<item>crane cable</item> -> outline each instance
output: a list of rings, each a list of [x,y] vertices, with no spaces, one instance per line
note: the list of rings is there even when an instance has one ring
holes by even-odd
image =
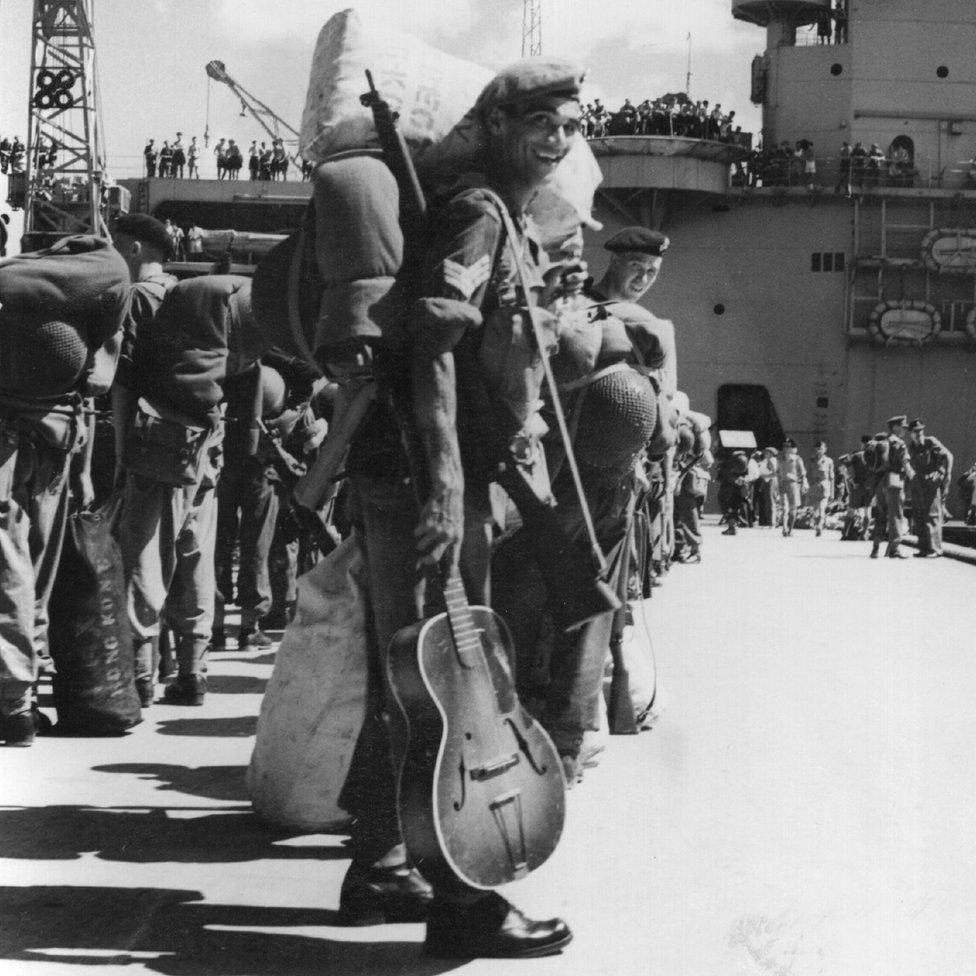
[[[205,148],[209,148],[209,140],[210,136],[209,132],[210,110],[211,80],[208,75],[207,87],[206,106],[206,119],[204,137],[204,142]]]

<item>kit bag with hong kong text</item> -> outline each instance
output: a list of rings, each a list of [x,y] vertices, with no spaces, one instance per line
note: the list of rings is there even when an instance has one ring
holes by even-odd
[[[141,721],[140,703],[135,688],[132,655],[120,550],[111,533],[114,500],[110,500],[103,508],[71,515],[49,607],[49,648],[56,670],[52,678],[53,696],[58,719],[56,731],[61,734],[96,736],[121,734]]]

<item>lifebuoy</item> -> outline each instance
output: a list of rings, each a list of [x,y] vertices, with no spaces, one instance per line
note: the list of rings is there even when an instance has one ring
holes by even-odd
[[[936,228],[924,236],[921,245],[921,259],[928,269],[937,273],[956,274],[976,274],[976,228]]]
[[[976,343],[976,306],[967,313],[965,324],[965,331],[967,336],[972,342]]]
[[[941,331],[941,313],[930,303],[918,300],[882,301],[872,310],[868,325],[868,330],[880,344],[897,344],[921,346],[935,339]]]

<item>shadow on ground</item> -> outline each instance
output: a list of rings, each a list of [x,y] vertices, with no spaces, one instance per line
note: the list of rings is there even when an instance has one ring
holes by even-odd
[[[249,694],[264,695],[269,679],[243,675],[214,675],[210,674],[207,681],[207,691],[226,694]]]
[[[208,807],[197,810],[182,807],[189,815],[175,815],[166,807],[97,808],[65,805],[32,808],[20,807],[0,808],[0,858],[35,860],[72,860],[91,853],[103,860],[136,863],[176,862],[201,864],[247,862],[270,858],[290,860],[341,860],[350,856],[344,847],[332,844],[293,846],[279,842],[302,833],[284,831],[264,823],[248,808],[215,813]]]
[[[154,780],[159,783],[158,790],[168,790],[218,800],[249,802],[250,798],[245,783],[246,766],[208,766],[195,768],[169,764],[137,763],[120,763],[92,767],[94,772],[135,775],[144,780]]]
[[[224,718],[214,717],[164,720],[158,723],[157,732],[164,735],[178,735],[208,737],[247,737],[256,735],[257,716],[249,715]]]
[[[356,942],[335,939],[336,912],[330,910],[207,904],[199,891],[147,888],[63,886],[0,887],[0,959],[37,963],[36,972],[42,975],[46,963],[77,964],[80,972],[97,972],[97,967],[138,963],[151,971],[174,976],[301,976],[314,973],[431,976],[452,970],[462,963],[426,959],[421,951],[422,928],[418,925],[356,930]],[[358,941],[367,930],[379,936],[396,934],[397,941]],[[325,928],[321,936],[288,932],[297,928]]]

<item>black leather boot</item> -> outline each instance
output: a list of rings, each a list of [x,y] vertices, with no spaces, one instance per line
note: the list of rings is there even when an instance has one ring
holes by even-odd
[[[366,926],[397,922],[421,922],[425,920],[433,895],[432,888],[415,869],[406,864],[390,867],[360,866],[353,862],[346,874],[340,891],[339,924],[347,926]]]
[[[427,955],[440,958],[526,958],[556,954],[572,940],[572,933],[564,921],[558,918],[539,921],[530,919],[495,892],[471,905],[436,899],[430,908],[424,951]]]

